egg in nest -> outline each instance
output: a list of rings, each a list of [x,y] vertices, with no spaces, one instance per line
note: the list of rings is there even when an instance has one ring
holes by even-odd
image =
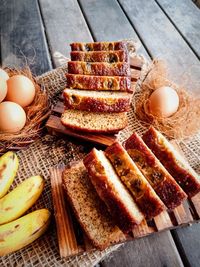
[[[164,86],[157,89],[150,95],[148,103],[149,107],[149,112],[154,116],[156,116],[162,118],[166,118],[171,116],[175,113],[177,112],[179,105],[179,97],[176,91],[172,88],[167,86]]]

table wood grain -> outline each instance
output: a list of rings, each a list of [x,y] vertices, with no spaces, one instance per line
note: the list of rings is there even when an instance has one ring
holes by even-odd
[[[199,79],[200,68],[199,57],[199,33],[199,9],[189,0],[148,0],[85,0],[57,0],[17,0],[2,0],[0,8],[0,34],[1,62],[2,66],[9,65],[22,66],[28,63],[34,73],[38,75],[60,64],[57,52],[69,57],[69,43],[77,41],[87,41],[114,40],[126,38],[132,38],[141,43],[141,52],[148,58],[160,57],[167,61],[171,70],[171,76],[176,80],[182,82],[184,73],[188,73],[192,81],[188,81],[189,88],[195,90],[194,85]],[[116,252],[111,259],[105,259],[100,265],[105,267],[110,266],[146,266],[190,266],[199,267],[200,225],[198,224],[193,226],[173,231],[168,231],[128,243]]]

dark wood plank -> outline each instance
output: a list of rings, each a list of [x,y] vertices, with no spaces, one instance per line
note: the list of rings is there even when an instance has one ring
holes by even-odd
[[[175,26],[180,32],[184,38],[192,48],[196,54],[200,59],[200,47],[199,43],[200,37],[200,11],[196,5],[190,0],[175,0],[177,1],[169,0],[156,0],[156,1],[168,16],[170,19],[175,25]]]
[[[175,241],[178,249],[182,256],[183,261],[185,262],[185,266],[199,267],[200,261],[200,244],[199,240],[200,232],[200,225],[198,224],[192,224],[194,225],[183,228],[177,229],[176,231],[172,230]]]
[[[127,243],[121,248],[112,254],[112,257],[107,258],[101,262],[101,267],[120,267],[122,266],[127,267],[131,267],[135,266],[136,267],[141,266],[150,267],[154,266],[158,267],[165,266],[183,266],[181,259],[176,248],[173,240],[169,232],[157,233],[150,236],[133,241]],[[120,257],[118,256],[120,252]]]
[[[121,9],[117,1],[113,0],[89,1],[79,0],[80,5],[86,18],[91,31],[96,42],[97,41],[107,41],[125,39],[129,39],[131,38],[137,41],[141,44],[141,42],[137,34],[131,25]],[[144,55],[148,57],[148,55],[145,49],[142,46],[140,50]]]
[[[41,74],[51,69],[52,67],[49,53],[48,49],[45,35],[39,8],[36,0],[26,0],[28,1],[19,0],[17,1],[12,0],[8,1],[1,1],[0,16],[0,36],[1,40],[0,45],[2,66],[21,67],[28,64],[35,75]]]
[[[59,61],[59,56],[58,52],[62,54],[67,57],[69,57],[70,46],[68,45],[72,42],[88,42],[93,40],[86,23],[77,1],[73,0],[62,1],[46,0],[39,0],[40,5],[42,14],[51,51],[53,59],[54,66],[59,66],[62,62]]]
[[[198,90],[199,86],[198,82],[200,70],[200,65],[199,60],[167,17],[160,8],[154,0],[144,1],[146,0],[119,0],[120,3],[139,35],[147,47],[153,58],[158,57],[167,61],[171,78],[176,82],[187,85],[189,89],[194,89]]]

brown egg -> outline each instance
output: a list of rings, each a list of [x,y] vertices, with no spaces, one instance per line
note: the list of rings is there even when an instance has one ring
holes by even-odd
[[[4,70],[0,68],[0,77],[4,79],[6,82],[9,78],[9,77],[8,73]]]
[[[7,84],[5,79],[1,77],[0,78],[0,102],[2,102],[6,96],[7,92]]]
[[[23,75],[13,75],[7,82],[8,88],[8,92],[6,98],[7,101],[11,101],[16,103],[23,107],[25,107],[31,104],[34,99],[35,95],[35,87],[33,83],[30,79]]]
[[[1,103],[0,104],[0,131],[2,132],[13,133],[17,132],[23,128],[26,122],[26,116],[25,112],[21,106],[13,102],[6,101]]]
[[[179,97],[176,91],[172,88],[167,86],[163,86],[155,90],[151,95],[149,99],[149,109],[151,114],[158,117],[162,117],[163,118],[172,116],[178,109],[179,105]]]

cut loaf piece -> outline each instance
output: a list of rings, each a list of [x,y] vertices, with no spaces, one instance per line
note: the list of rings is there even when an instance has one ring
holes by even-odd
[[[72,109],[82,110],[96,112],[125,112],[129,110],[130,106],[131,95],[125,92],[109,92],[91,91],[83,90],[69,89],[65,89],[63,92],[64,99],[65,105],[67,108]]]
[[[128,232],[132,230],[134,226],[140,223],[144,217],[138,208],[129,192],[124,186],[115,172],[111,164],[102,151],[99,151],[94,148],[84,159],[84,164],[90,176],[90,178],[100,198],[104,201],[108,208],[115,221],[123,232]]]
[[[76,163],[69,168],[65,169],[63,173],[63,182],[64,188],[67,194],[68,199],[70,202],[77,218],[83,229],[96,248],[103,249],[109,246],[113,242],[117,242],[122,234],[118,227],[114,224],[112,219],[105,205],[96,192],[88,176],[88,174],[82,162],[82,161]]]
[[[161,133],[156,130],[152,127],[143,135],[143,140],[161,162],[168,171],[172,176],[178,183],[187,194],[190,198],[199,192],[200,192],[200,180],[199,176],[189,165],[185,160],[174,148]]]
[[[122,41],[117,41],[119,42],[102,42],[84,43],[74,43],[70,44],[71,46],[71,50],[74,51],[102,51],[119,50],[126,50],[127,48],[127,47],[126,43]]]
[[[69,109],[62,114],[61,119],[62,124],[72,129],[84,132],[103,133],[116,133],[120,130],[126,127],[127,123],[127,117],[125,112],[119,113],[106,113],[92,112]]]
[[[161,213],[165,208],[163,203],[157,195],[151,186],[137,167],[121,144],[117,142],[110,146],[105,150],[105,154],[109,159],[111,163],[124,185],[128,188],[140,209],[144,214],[146,219],[151,219]]]
[[[131,86],[131,81],[130,77],[106,76],[96,76],[88,75],[70,74],[66,74],[67,80],[67,88],[81,89],[90,90],[97,90],[102,91],[106,90],[121,91],[126,91],[131,93],[133,92],[133,88]]]
[[[180,205],[187,196],[181,188],[160,162],[142,140],[137,133],[133,133],[124,143],[124,146],[132,159],[149,182],[168,209],[173,209]]]
[[[93,75],[106,76],[130,76],[130,66],[128,63],[124,62],[113,63],[97,62],[93,63],[80,61],[69,61],[68,64],[68,73],[75,74]]]
[[[87,52],[77,51],[73,51],[70,53],[72,62],[73,61],[77,61],[92,62],[106,62],[110,63],[121,62],[128,62],[128,52],[124,50],[118,50],[116,51],[97,51]]]

